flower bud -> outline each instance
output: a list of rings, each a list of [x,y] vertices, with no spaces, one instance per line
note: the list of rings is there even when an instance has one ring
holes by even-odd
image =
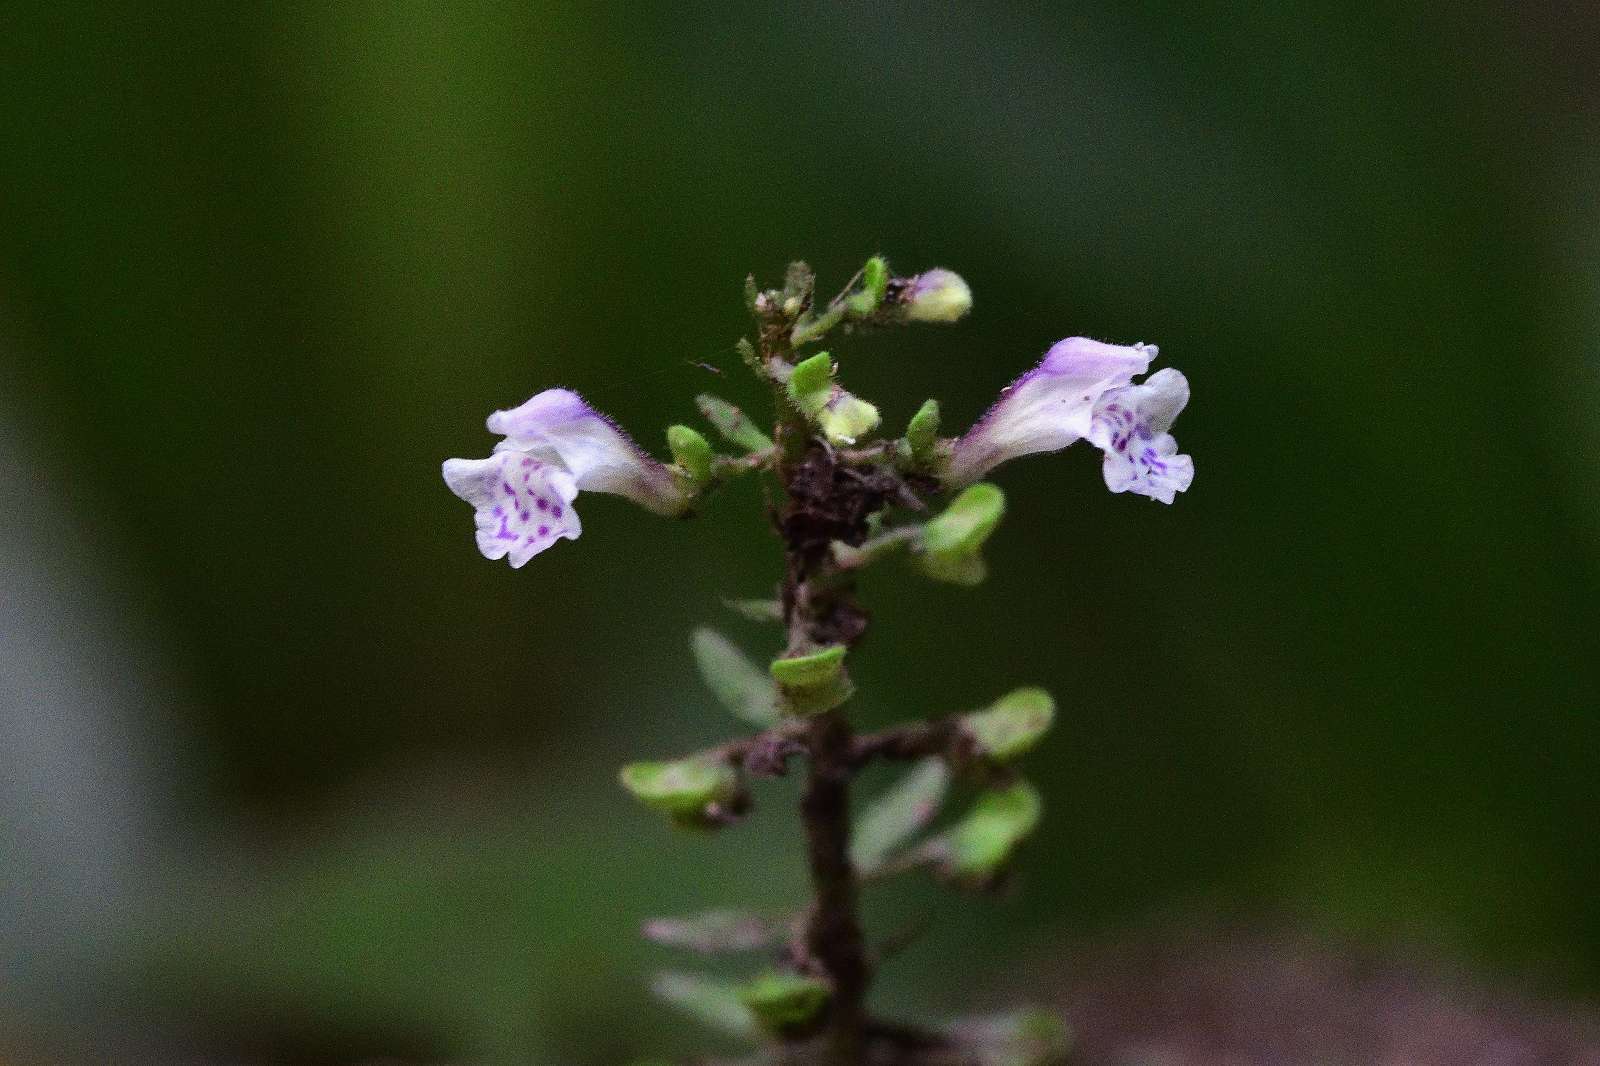
[[[967,314],[973,305],[971,289],[961,276],[951,271],[941,268],[928,271],[911,279],[901,298],[905,306],[905,316],[909,322],[954,323]]]
[[[711,480],[713,452],[709,444],[702,435],[690,427],[681,424],[670,426],[667,431],[668,444],[676,463],[695,485],[703,485]]]
[[[787,383],[788,395],[797,408],[819,427],[830,442],[836,444],[852,444],[879,424],[880,414],[876,407],[846,391],[834,382],[832,357],[825,351],[805,359],[794,367]]]
[[[903,443],[903,457],[919,465],[926,466],[932,460],[937,443],[941,417],[940,405],[937,400],[929,399],[919,409],[908,424]]]

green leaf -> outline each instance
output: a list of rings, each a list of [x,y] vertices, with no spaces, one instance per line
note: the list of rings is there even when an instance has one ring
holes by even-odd
[[[724,605],[748,620],[759,622],[784,622],[783,603],[779,600],[757,599],[724,599]]]
[[[1011,692],[985,710],[965,715],[961,721],[961,728],[972,744],[975,754],[996,763],[1010,762],[1035,747],[1052,726],[1055,713],[1055,703],[1047,691],[1034,687],[1024,687]]]
[[[1002,1014],[963,1019],[949,1025],[945,1030],[954,1043],[972,1053],[977,1066],[1063,1066],[1073,1042],[1070,1030],[1058,1012],[1037,1008],[1024,1008]]]
[[[802,361],[794,367],[787,383],[788,395],[797,408],[809,418],[816,419],[830,399],[833,389],[833,365],[829,353],[821,352]]]
[[[708,1026],[730,1035],[753,1041],[760,1038],[760,1030],[754,1012],[742,1002],[740,986],[701,975],[676,972],[667,972],[657,975],[650,989],[657,998],[682,1010]]]
[[[752,913],[737,910],[719,909],[688,917],[651,919],[643,927],[643,936],[654,943],[681,948],[707,954],[756,950],[783,939],[787,932],[785,926]]]
[[[851,842],[850,855],[859,872],[868,873],[882,866],[894,851],[927,825],[937,813],[949,785],[950,773],[942,759],[928,758],[918,763],[893,786],[868,805],[858,818]]]
[[[691,634],[691,648],[698,668],[704,681],[719,701],[734,714],[755,725],[765,727],[775,724],[780,718],[778,690],[773,678],[765,673],[734,644],[714,630],[701,626]]]
[[[987,792],[981,795],[968,815],[943,836],[939,845],[944,872],[949,876],[966,880],[987,881],[997,874],[1009,860],[1017,847],[1037,826],[1042,810],[1041,800],[1036,790],[1028,782],[1020,781],[1006,789]]]
[[[702,414],[718,433],[731,443],[752,452],[771,450],[774,442],[739,408],[711,394],[700,394],[696,399],[696,404]]]
[[[703,485],[711,479],[713,453],[709,444],[702,435],[690,427],[678,424],[669,427],[667,431],[668,444],[675,461],[695,483]]]
[[[623,767],[619,774],[620,783],[645,805],[678,818],[693,818],[702,814],[709,805],[728,801],[739,793],[738,776],[733,768],[723,763],[692,757],[680,760],[636,762]]]
[[[831,987],[820,979],[793,974],[772,973],[757,977],[739,989],[739,998],[764,1030],[786,1036],[804,1029],[817,1020],[831,998]]]

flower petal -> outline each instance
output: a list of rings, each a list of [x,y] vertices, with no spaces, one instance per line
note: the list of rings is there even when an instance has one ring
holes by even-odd
[[[516,569],[560,539],[576,539],[581,533],[581,522],[571,505],[578,491],[573,477],[549,456],[504,449],[485,459],[446,459],[441,471],[450,490],[475,507],[476,539],[480,551],[487,559],[507,558]]]
[[[571,390],[555,388],[542,391],[515,409],[495,411],[486,422],[490,430],[507,438],[496,446],[496,451],[553,452],[581,490],[621,495],[655,512],[669,514],[680,512],[687,498],[667,468],[643,451],[626,433]]]
[[[1177,454],[1177,441],[1167,431],[1190,399],[1189,383],[1180,371],[1168,367],[1152,375],[1146,382],[1108,391],[1095,408],[1089,438],[1105,452],[1103,472],[1107,487],[1113,492],[1135,492],[1171,505],[1177,492],[1187,491],[1193,479],[1193,462],[1191,456]]]
[[[1107,390],[1127,385],[1136,375],[1144,372],[1159,352],[1155,345],[1118,346],[1080,337],[1061,340],[1049,350],[1042,362],[1008,387],[994,405],[954,446],[948,476],[952,483],[962,484],[975,480],[1004,461],[1032,453],[1059,450],[1089,434],[1096,403]]]

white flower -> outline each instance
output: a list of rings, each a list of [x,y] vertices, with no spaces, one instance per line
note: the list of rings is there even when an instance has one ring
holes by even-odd
[[[488,459],[448,459],[441,469],[450,491],[474,506],[478,548],[487,559],[507,558],[517,568],[560,539],[577,539],[582,527],[572,504],[580,490],[618,494],[660,514],[680,513],[688,499],[669,470],[640,449],[628,435],[571,390],[549,388],[515,409],[494,412],[487,421],[488,429],[504,436]]]
[[[1184,374],[1168,367],[1150,376],[1144,383],[1130,385],[1108,391],[1095,406],[1089,439],[1104,452],[1103,474],[1107,487],[1114,493],[1131,491],[1171,505],[1177,492],[1187,491],[1193,479],[1193,458],[1178,454],[1176,441],[1167,431],[1188,402],[1190,391]]]
[[[1059,450],[1088,435],[1095,404],[1106,390],[1128,384],[1134,376],[1145,371],[1157,353],[1155,345],[1115,346],[1077,336],[1054,344],[1039,365],[1008,386],[984,416],[955,444],[948,473],[958,485],[974,481],[999,464],[1027,454]]]
[[[1166,431],[1189,398],[1187,382],[1178,370],[1164,369],[1139,386],[1132,383],[1134,377],[1145,372],[1158,353],[1156,345],[1117,346],[1079,337],[1062,340],[1051,348],[1042,362],[1008,387],[986,414],[953,447],[945,478],[953,485],[970,484],[1001,463],[1024,455],[1059,450],[1087,437],[1106,452],[1105,479],[1113,492],[1134,491],[1168,503],[1192,481],[1193,465],[1190,457],[1176,455],[1176,443]]]

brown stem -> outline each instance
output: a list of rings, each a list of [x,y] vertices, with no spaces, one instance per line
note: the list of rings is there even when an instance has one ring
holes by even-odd
[[[808,778],[801,805],[815,898],[806,937],[807,952],[821,965],[833,983],[833,1002],[828,1025],[827,1044],[830,1062],[843,1066],[861,1061],[865,995],[870,978],[865,943],[858,916],[858,886],[848,854],[849,834],[848,786],[851,774],[851,730],[843,714],[836,710],[815,717],[807,738],[811,758]]]
[[[786,570],[782,599],[788,630],[788,654],[803,654],[831,644],[855,645],[865,631],[868,617],[856,600],[853,576],[837,567],[831,547],[835,540],[856,547],[867,539],[870,517],[909,490],[898,476],[881,468],[878,456],[851,461],[812,436],[812,430],[777,387],[777,472],[788,498],[774,520],[784,543]],[[800,805],[814,895],[803,936],[804,962],[819,969],[832,985],[833,997],[822,1039],[830,1066],[857,1066],[865,1061],[867,1049],[865,998],[872,972],[859,917],[858,878],[849,858],[849,783],[858,766],[853,731],[844,713],[837,708],[810,718],[799,738],[810,764]],[[791,321],[774,316],[764,319],[759,334],[761,358],[769,366],[792,362]]]
[[[914,760],[930,756],[939,756],[959,760],[962,756],[962,737],[956,716],[929,721],[908,723],[856,737],[852,743],[851,762],[858,767],[876,759],[896,761]]]

